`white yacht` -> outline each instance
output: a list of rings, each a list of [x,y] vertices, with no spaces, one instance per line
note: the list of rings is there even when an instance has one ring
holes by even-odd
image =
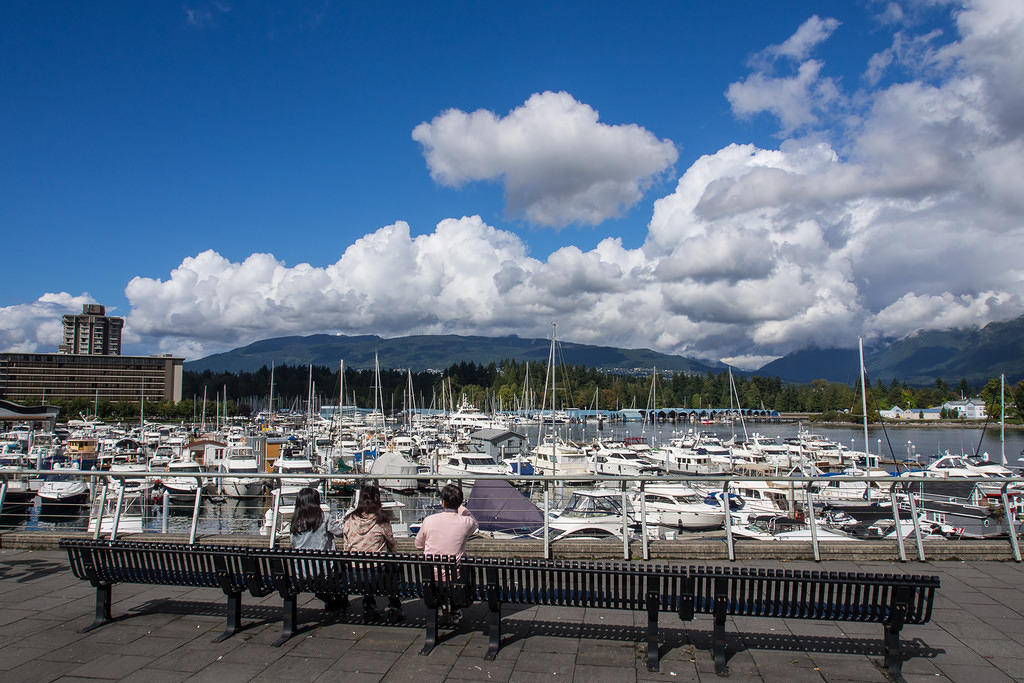
[[[730,529],[734,537],[774,541],[801,541],[810,543],[813,539],[811,530],[806,522],[780,515],[770,515],[756,515],[749,518],[746,525],[734,526]],[[816,526],[815,534],[819,542],[829,542],[833,541],[852,542],[861,541],[857,537],[828,528],[820,524]]]
[[[250,497],[260,495],[263,489],[263,480],[253,475],[259,472],[259,466],[255,451],[249,446],[235,443],[229,447],[225,458],[222,463],[222,473],[234,475],[220,478],[220,484],[223,494],[233,498]]]
[[[670,473],[702,476],[728,474],[736,463],[750,462],[744,458],[733,455],[729,448],[715,444],[709,443],[691,447],[684,447],[676,445],[665,446],[660,449],[651,452],[651,460]]]
[[[115,492],[119,486],[124,486],[128,494],[150,495],[156,483],[156,477],[152,475],[152,471],[147,464],[129,457],[119,455],[112,459],[108,473],[110,475],[127,475],[125,476],[107,476],[108,483]]]
[[[205,486],[205,481],[201,474],[203,470],[199,463],[191,460],[173,460],[167,464],[165,476],[162,480],[162,484],[172,499],[182,499],[194,500],[197,490]]]
[[[648,524],[674,528],[689,531],[712,529],[724,526],[724,510],[705,503],[705,497],[689,486],[673,485],[649,485],[644,488],[643,502]],[[638,508],[640,503],[638,492],[633,504],[634,509]]]
[[[627,528],[634,524],[632,506],[627,498],[625,511],[621,492],[609,489],[575,490],[563,510],[549,514],[549,537],[552,542],[571,539],[582,540],[623,539],[623,514],[627,516]],[[543,527],[530,535],[536,538],[543,538]]]
[[[814,494],[816,499],[827,504],[848,506],[853,505],[871,505],[884,504],[890,500],[888,490],[893,478],[887,471],[876,468],[869,469],[853,468],[848,468],[837,474],[831,473],[822,475],[822,483]],[[873,477],[872,481],[841,481],[835,478],[840,475]]]
[[[540,475],[554,475],[585,479],[591,474],[590,459],[585,450],[572,443],[548,437],[531,452],[530,459],[536,473]]]
[[[496,475],[511,475],[511,469],[507,462],[497,463],[489,456],[483,453],[461,451],[452,453],[438,462],[437,474],[442,476],[451,475],[468,475],[473,474]],[[468,494],[472,487],[473,479],[463,479],[459,482],[465,494]]]
[[[281,454],[273,463],[273,473],[289,476],[274,483],[277,486],[287,488],[301,488],[306,487],[317,488],[321,481],[318,473],[312,462],[299,449],[282,449]]]
[[[594,474],[635,476],[657,474],[661,469],[632,450],[627,448],[623,445],[603,443],[599,441],[592,447],[590,457],[590,471]]]
[[[85,503],[89,495],[89,486],[83,478],[75,475],[80,469],[71,465],[61,465],[55,462],[52,474],[46,475],[38,493],[42,507],[58,505],[79,505]]]

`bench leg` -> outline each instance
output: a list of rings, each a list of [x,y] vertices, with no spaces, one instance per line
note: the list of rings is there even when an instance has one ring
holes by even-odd
[[[715,664],[715,674],[722,676],[728,675],[728,670],[725,661],[725,649],[726,643],[725,639],[726,609],[727,605],[724,599],[716,599],[714,618],[714,624],[712,642],[712,646]]]
[[[225,631],[211,642],[222,642],[236,633],[241,629],[241,593],[232,593],[227,596],[227,609],[226,626]]]
[[[275,646],[280,646],[292,637],[296,633],[297,611],[297,596],[292,596],[284,599],[283,612],[283,623],[281,636],[272,644]]]
[[[438,608],[428,608],[426,623],[426,628],[424,645],[419,654],[422,655],[428,655],[436,645],[438,634]]]
[[[489,608],[487,619],[488,639],[488,649],[485,655],[485,660],[492,661],[495,659],[500,648],[501,636],[501,608],[500,602],[495,610],[493,606]]]
[[[901,676],[901,672],[902,658],[900,652],[900,627],[888,625],[884,625],[885,668],[897,678]]]
[[[96,591],[96,599],[95,618],[93,623],[80,631],[86,633],[107,623],[112,621],[111,610],[111,605],[112,599],[111,594],[112,584],[97,586]]]
[[[659,671],[658,619],[659,613],[659,596],[655,593],[648,593],[646,597],[646,606],[648,619],[647,630],[647,657],[648,661],[647,665],[648,671]]]

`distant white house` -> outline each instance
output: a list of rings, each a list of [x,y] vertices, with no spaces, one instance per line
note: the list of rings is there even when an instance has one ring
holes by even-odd
[[[948,401],[943,404],[942,408],[952,415],[954,411],[959,419],[978,420],[986,419],[987,415],[985,403],[981,398],[971,398],[971,399],[955,401]]]
[[[880,410],[879,415],[884,419],[902,420],[909,421],[913,420],[917,421],[922,420],[939,420],[942,407],[926,408],[922,409],[918,408],[901,409],[898,405],[889,410]]]

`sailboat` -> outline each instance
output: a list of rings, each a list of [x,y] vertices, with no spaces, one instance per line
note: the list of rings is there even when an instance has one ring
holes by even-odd
[[[531,461],[537,474],[579,477],[585,480],[590,473],[588,453],[582,448],[559,438],[555,430],[556,418],[556,359],[555,355],[557,323],[553,323],[547,373],[545,381],[545,395],[541,410],[541,422],[538,429],[538,445],[533,449]],[[546,416],[544,411],[547,405],[548,383],[550,379],[551,413]],[[546,436],[543,433],[545,423],[550,425],[550,430]]]

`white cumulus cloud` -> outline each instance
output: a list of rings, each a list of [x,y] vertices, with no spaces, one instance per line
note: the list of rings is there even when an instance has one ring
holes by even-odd
[[[736,113],[763,111],[778,117],[784,140],[775,148],[736,143],[702,155],[683,172],[672,191],[654,203],[646,237],[639,248],[626,248],[620,236],[607,235],[591,250],[567,245],[540,260],[517,235],[474,216],[441,220],[430,233],[414,236],[404,221],[371,230],[325,267],[285,263],[269,253],[232,261],[211,250],[188,257],[164,279],[134,278],[125,289],[131,305],[127,328],[147,350],[181,353],[191,358],[273,336],[327,332],[402,335],[415,333],[510,334],[544,337],[557,320],[560,339],[650,349],[714,360],[727,357],[744,366],[809,346],[854,346],[858,337],[887,338],[922,330],[979,325],[1024,315],[1024,271],[1019,254],[1024,235],[1024,118],[1024,4],[992,1],[971,3],[956,15],[958,34],[903,37],[888,57],[866,62],[857,94],[844,93],[809,53],[836,28],[835,22],[805,23],[792,38],[763,54],[798,68],[792,75],[776,75],[761,61],[733,92]],[[482,179],[504,182],[510,210],[547,225],[600,221],[636,202],[648,182],[675,162],[675,148],[639,127],[603,125],[594,110],[563,93],[542,93],[503,117],[487,112],[448,111],[415,130],[436,181],[454,186]],[[7,348],[57,343],[60,307],[77,308],[84,297],[49,295],[58,299],[0,309]],[[796,79],[790,92],[770,96],[768,78]]]
[[[75,296],[65,292],[46,293],[33,302],[0,307],[0,349],[15,352],[57,352],[63,333],[62,316],[66,314],[81,314],[83,304],[95,303],[94,299],[87,294]],[[112,316],[115,311],[108,311]]]
[[[422,145],[433,180],[453,188],[477,180],[502,182],[509,212],[540,225],[560,227],[573,223],[596,225],[635,205],[654,179],[668,170],[678,157],[675,146],[637,125],[610,125],[600,122],[597,111],[564,92],[537,93],[503,117],[485,109],[467,113],[453,108],[415,127],[411,137]]]

